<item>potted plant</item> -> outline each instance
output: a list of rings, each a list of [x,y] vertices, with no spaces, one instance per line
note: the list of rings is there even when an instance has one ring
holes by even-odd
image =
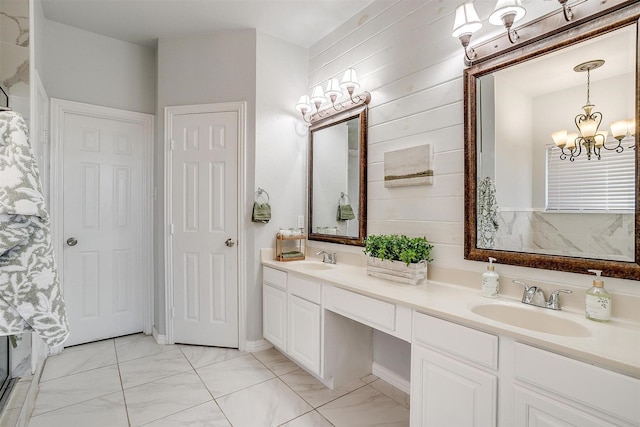
[[[432,261],[430,254],[433,247],[425,237],[410,238],[405,235],[371,235],[366,238],[364,253],[368,255],[367,266],[367,273],[372,276],[400,282],[415,285],[422,283],[427,278],[427,263]]]

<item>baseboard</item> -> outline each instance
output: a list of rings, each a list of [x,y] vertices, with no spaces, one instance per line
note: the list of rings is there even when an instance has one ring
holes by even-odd
[[[260,339],[262,340],[250,341],[245,341],[244,349],[243,350],[250,353],[262,351],[266,350],[274,346],[271,343],[264,339]]]
[[[410,382],[387,368],[373,361],[372,366],[372,374],[376,376],[397,388],[405,393],[410,394]]]
[[[155,327],[155,325],[152,329],[152,335],[155,340],[157,344],[161,345],[165,345],[167,344],[167,340],[166,335],[160,335]]]

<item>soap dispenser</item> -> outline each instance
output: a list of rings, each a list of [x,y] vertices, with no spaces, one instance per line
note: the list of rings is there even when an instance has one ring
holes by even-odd
[[[593,287],[586,292],[585,311],[586,318],[600,322],[609,322],[611,317],[611,295],[604,287],[604,283],[601,277],[601,270],[587,270],[590,272],[595,274],[596,278],[593,282]]]
[[[495,272],[495,268],[493,264],[496,260],[495,258],[489,256],[489,264],[486,271],[482,274],[482,296],[490,298],[494,298],[498,297],[499,289],[499,274]]]

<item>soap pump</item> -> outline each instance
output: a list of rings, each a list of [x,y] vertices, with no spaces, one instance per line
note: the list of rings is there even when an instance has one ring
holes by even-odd
[[[492,298],[498,297],[499,289],[499,274],[495,270],[495,266],[492,264],[497,260],[494,258],[489,256],[489,264],[487,267],[487,271],[483,272],[482,277],[482,296]]]
[[[609,322],[611,317],[611,295],[604,287],[604,282],[601,277],[601,270],[589,270],[587,271],[595,274],[596,278],[593,282],[593,287],[586,292],[585,311],[585,315],[588,319],[600,322]]]

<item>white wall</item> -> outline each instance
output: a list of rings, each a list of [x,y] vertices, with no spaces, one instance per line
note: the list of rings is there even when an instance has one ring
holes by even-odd
[[[42,55],[43,59],[38,65],[44,86],[50,98],[57,98],[98,105],[151,114],[155,114],[155,78],[156,74],[155,51],[149,48],[103,36],[45,19],[43,38],[37,37],[42,50],[37,55],[36,60]]]
[[[361,13],[349,19],[339,28],[310,48],[308,87],[339,75],[344,69],[353,66],[359,73],[361,88],[371,92],[369,124],[368,185],[368,234],[383,233],[404,233],[411,236],[424,235],[434,244],[433,265],[478,272],[478,287],[484,263],[463,260],[463,166],[463,91],[462,87],[463,53],[458,40],[450,36],[457,2],[397,2],[387,7],[388,3],[375,1]],[[383,154],[387,151],[431,142],[434,147],[434,184],[430,186],[383,188]],[[591,287],[591,278],[584,275],[502,265],[496,269],[509,276],[587,287]],[[640,295],[640,282],[607,278],[607,287],[614,292]],[[405,356],[393,354],[393,349],[385,355],[375,340],[377,361],[391,368],[391,361],[404,357],[404,363],[410,363]]]
[[[249,266],[247,277],[248,283],[248,310],[247,321],[249,340],[257,340],[262,338],[262,280],[258,248],[273,248],[275,244],[275,236],[279,228],[297,227],[297,215],[306,215],[307,160],[306,156],[308,140],[307,126],[302,123],[297,112],[293,107],[300,94],[306,91],[307,73],[307,50],[282,40],[262,33],[258,33],[256,55],[256,133],[255,156],[255,183],[248,195],[252,198],[258,186],[262,187],[269,193],[272,210],[272,220],[267,224],[253,223],[249,226],[255,235],[254,252],[255,258]]]
[[[501,184],[496,186],[496,198],[498,205],[502,208],[514,208],[529,209],[533,207],[533,182],[532,155],[534,142],[533,133],[533,123],[537,122],[532,119],[533,115],[532,107],[533,103],[531,97],[523,93],[519,88],[500,78],[500,73],[496,73],[495,82],[495,99],[499,100],[495,106],[495,182]]]

